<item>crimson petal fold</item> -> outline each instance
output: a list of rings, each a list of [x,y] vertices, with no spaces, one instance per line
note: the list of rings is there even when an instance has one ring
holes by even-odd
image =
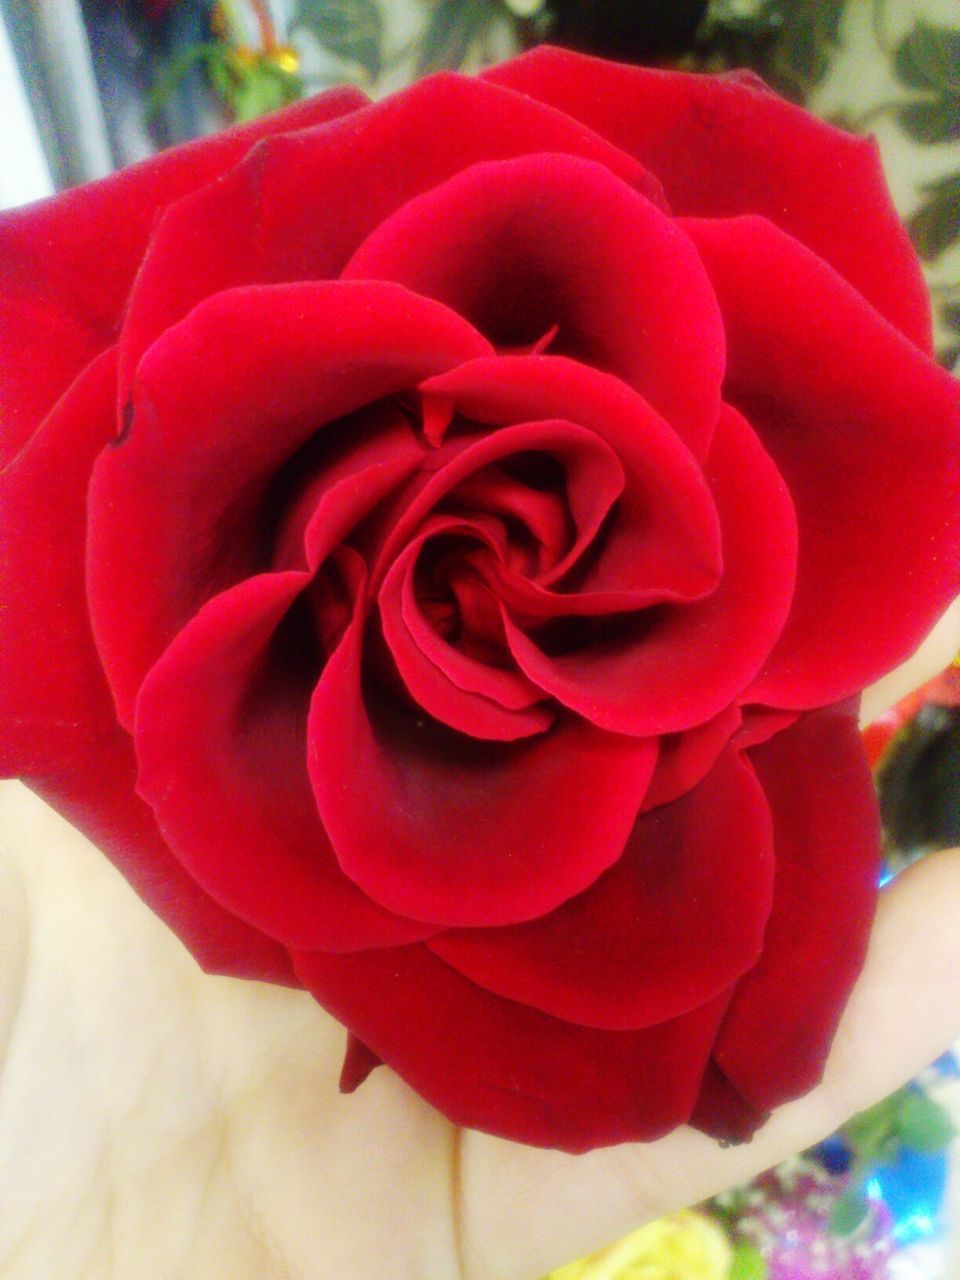
[[[763,1113],[811,1089],[818,1082],[840,1014],[863,962],[876,902],[880,847],[879,819],[871,775],[857,725],[856,707],[848,704],[808,713],[748,753],[768,800],[773,819],[776,862],[773,905],[763,953],[756,967],[742,979],[734,994],[714,1050],[715,1061],[734,1088],[755,1111]]]
[[[888,193],[876,141],[837,129],[771,92],[760,80],[737,73],[724,76],[668,71],[617,64],[563,50],[542,46],[482,73],[485,79],[561,109],[636,158],[661,179],[673,214],[718,218],[762,214],[832,264],[882,314],[926,352],[932,341],[929,295],[915,253]]]
[[[129,725],[137,692],[145,673],[204,600],[265,568],[264,525],[270,521],[269,486],[279,468],[323,426],[367,404],[415,385],[422,378],[489,350],[489,345],[462,319],[439,304],[392,284],[330,282],[240,289],[212,297],[155,343],[140,365],[127,436],[100,456],[91,481],[88,592],[97,643],[122,723]]]
[[[181,632],[147,677],[137,702],[136,731],[140,794],[152,805],[163,834],[192,876],[216,899],[265,932],[291,946],[345,950],[406,942],[425,936],[431,929],[396,917],[369,900],[342,874],[317,813],[306,765],[306,719],[312,681],[310,657],[300,636],[283,637],[281,627],[310,578],[306,573],[292,571],[253,577],[211,600]]]
[[[582,721],[563,719],[542,735],[516,742],[483,742],[458,735],[362,678],[364,615],[359,609],[318,682],[310,708],[308,760],[318,808],[343,870],[371,897],[393,912],[440,925],[494,925],[529,919],[549,911],[596,879],[621,853],[655,766],[656,741],[608,734]]]
[[[689,1119],[728,995],[723,995],[683,1017],[643,1030],[611,1032],[573,1025],[480,989],[421,945],[345,956],[298,952],[293,959],[302,984],[365,1045],[454,1123],[533,1144],[576,1152],[627,1141],[650,1141]]]
[[[610,1030],[628,1030],[661,1023],[703,1005],[733,985],[759,959],[772,900],[774,867],[771,818],[762,789],[748,763],[732,747],[722,755],[706,778],[685,796],[638,819],[616,864],[589,888],[542,919],[505,928],[445,932],[426,943],[435,954],[483,988],[573,1023]]]
[[[762,218],[686,222],[714,281],[724,314],[730,351],[726,394],[748,418],[785,479],[796,508],[799,532],[796,596],[783,635],[749,696],[755,701],[804,710],[846,698],[906,659],[960,589],[960,386],[886,322],[827,264]]]

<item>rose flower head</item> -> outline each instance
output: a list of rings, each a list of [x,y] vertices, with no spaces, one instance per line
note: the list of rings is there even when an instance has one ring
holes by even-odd
[[[95,840],[208,971],[303,986],[349,1029],[344,1088],[384,1061],[454,1122],[569,1151],[658,1136],[686,1121],[724,1140],[747,1138],[773,1107],[813,1086],[866,949],[878,874],[878,812],[856,722],[859,691],[909,656],[960,587],[958,387],[930,358],[930,315],[918,265],[885,191],[875,146],[820,123],[747,76],[712,77],[630,68],[544,47],[475,78],[440,74],[374,105],[344,88],[6,216],[0,222],[4,552],[1,581],[3,762]]]

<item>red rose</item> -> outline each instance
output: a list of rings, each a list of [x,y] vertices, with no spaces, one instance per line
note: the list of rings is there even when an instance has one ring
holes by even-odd
[[[857,692],[908,655],[958,588],[958,389],[929,359],[929,311],[917,264],[886,196],[874,146],[826,127],[743,76],[713,78],[640,70],[542,49],[475,79],[441,75],[374,106],[341,90],[2,220],[6,542],[2,582],[4,762],[95,838],[208,969],[305,986],[352,1031],[345,1086],[382,1058],[455,1122],[570,1150],[658,1135],[686,1120],[719,1137],[747,1136],[772,1107],[813,1085],[866,945],[877,869],[877,813],[855,719]]]

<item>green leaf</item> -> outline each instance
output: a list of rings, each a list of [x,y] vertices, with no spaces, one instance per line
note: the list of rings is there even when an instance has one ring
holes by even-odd
[[[908,220],[907,227],[919,255],[928,262],[937,258],[955,241],[960,237],[960,173],[954,173],[924,186],[923,191],[928,197]]]
[[[766,1280],[768,1273],[766,1263],[762,1255],[754,1245],[742,1242],[736,1245],[731,1263],[728,1280]]]
[[[456,69],[463,65],[472,45],[502,12],[499,0],[436,0],[421,41],[416,70],[418,76],[444,69]]]
[[[383,15],[377,0],[300,0],[291,25],[308,27],[322,46],[339,56],[362,67],[374,78],[380,74],[383,66]]]
[[[960,303],[952,303],[942,307],[942,316],[944,324],[949,328],[960,331]]]
[[[896,47],[893,64],[896,76],[905,86],[936,91],[960,90],[960,30],[946,27],[937,27],[920,20]]]
[[[898,1116],[898,1133],[902,1142],[913,1150],[924,1153],[932,1153],[942,1151],[954,1137],[956,1132],[946,1111],[932,1099],[922,1093],[910,1092],[903,1101]]]
[[[871,1107],[855,1115],[843,1127],[842,1132],[854,1155],[856,1162],[861,1166],[873,1163],[895,1136],[898,1116],[906,1091],[898,1090]]]
[[[926,101],[916,101],[905,104],[897,109],[897,118],[900,125],[914,141],[929,144],[941,143],[960,138],[960,95],[945,92],[940,97]]]
[[[832,1207],[829,1216],[829,1229],[834,1235],[845,1236],[851,1235],[863,1222],[869,1210],[869,1204],[859,1187],[848,1190]]]

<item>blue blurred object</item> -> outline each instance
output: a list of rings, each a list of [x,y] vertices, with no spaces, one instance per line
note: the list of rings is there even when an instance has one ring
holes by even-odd
[[[813,1154],[830,1174],[837,1176],[846,1173],[850,1166],[851,1158],[850,1149],[842,1136],[838,1133],[831,1136],[816,1146],[813,1150]]]
[[[945,1151],[927,1155],[902,1146],[892,1163],[877,1166],[867,1184],[866,1190],[870,1199],[883,1201],[894,1216],[893,1237],[902,1244],[928,1239],[938,1234],[942,1228],[941,1213],[948,1173],[948,1161]]]
[[[956,1050],[950,1048],[932,1064],[934,1070],[944,1077],[955,1078],[960,1078],[960,1059]]]

